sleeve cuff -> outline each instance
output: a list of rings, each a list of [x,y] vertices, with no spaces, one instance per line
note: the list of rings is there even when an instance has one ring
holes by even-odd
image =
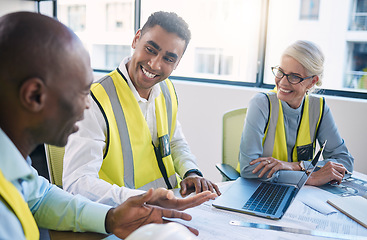
[[[84,225],[88,226],[83,229],[85,231],[97,232],[105,234],[107,234],[105,226],[105,222],[107,213],[111,208],[111,206],[109,206],[102,204],[96,203],[92,203],[87,205],[86,208],[89,208],[88,209],[83,216],[83,219],[87,219],[88,223]]]

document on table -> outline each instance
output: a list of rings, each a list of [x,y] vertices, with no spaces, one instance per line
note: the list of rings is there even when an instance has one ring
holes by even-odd
[[[291,207],[288,211],[283,218],[284,218],[290,221],[293,219],[301,222],[308,223],[316,223],[314,230],[318,230],[322,231],[333,232],[343,234],[354,235],[367,236],[367,229],[366,229],[340,212],[335,213],[326,215],[313,210],[305,205],[299,201],[293,203]]]
[[[345,234],[367,236],[367,230],[340,212],[334,214],[324,215],[313,210],[301,202],[297,201],[293,202],[287,212],[281,220],[275,221],[240,213],[233,212],[217,209],[211,206],[212,200],[197,207],[185,210],[185,211],[193,216],[192,221],[186,221],[176,220],[185,225],[193,227],[199,230],[199,234],[198,239],[205,240],[213,239],[220,240],[241,240],[246,239],[253,240],[257,239],[276,240],[294,240],[298,239],[303,240],[313,239],[326,240],[331,238],[316,237],[305,235],[287,233],[268,230],[244,228],[236,226],[232,226],[228,223],[233,220],[244,221],[290,227],[295,228],[308,229],[331,232]],[[112,235],[105,239],[114,240],[120,239]]]
[[[278,225],[301,228],[306,226],[310,227],[315,225],[313,223],[301,225],[301,222],[292,219],[291,221],[285,220],[274,221],[245,214],[227,211],[215,208],[211,206],[211,201],[207,202],[195,208],[184,210],[193,217],[191,221],[187,222],[179,220],[180,223],[190,226],[199,230],[199,239],[204,240],[214,239],[218,240],[225,239],[237,240],[248,239],[250,240],[254,239],[265,239],[270,240],[287,239],[291,240],[296,239],[315,239],[310,236],[289,234],[281,232],[267,231],[259,229],[247,229],[229,224],[231,220],[245,221]],[[318,239],[325,239],[323,238],[315,238]]]
[[[302,202],[303,200],[317,196],[320,201],[315,204],[327,204],[326,201],[329,195],[322,190],[314,187],[305,186],[291,205],[286,213],[281,220],[270,220],[250,215],[218,209],[211,206],[212,200],[194,208],[184,210],[192,216],[192,220],[188,221],[176,220],[185,225],[198,229],[199,233],[198,238],[204,240],[214,239],[219,240],[265,239],[269,240],[322,239],[326,240],[331,238],[318,237],[267,230],[251,228],[246,228],[229,225],[230,221],[234,220],[268,224],[295,228],[306,229],[330,232],[353,235],[367,236],[367,229],[363,227],[340,212],[329,214],[325,214],[319,213],[325,210],[320,210],[316,211]],[[119,239],[112,235],[106,239],[111,240]],[[220,188],[223,193],[226,187],[230,185],[226,185]]]
[[[233,240],[240,239],[290,239],[327,239],[329,238],[306,236],[308,235],[291,234],[283,232],[278,232],[267,230],[243,228],[229,225],[230,221],[234,220],[268,224],[295,228],[308,229],[331,232],[343,234],[367,236],[367,230],[341,213],[339,212],[334,214],[326,215],[317,212],[313,210],[299,201],[295,201],[282,219],[277,221],[257,217],[245,214],[228,211],[214,208],[209,203],[205,203],[200,206],[191,209],[187,209],[186,212],[192,215],[193,219],[189,222],[181,221],[177,221],[195,228],[199,230],[199,239],[229,239]]]
[[[326,191],[328,191],[334,194],[342,197],[353,196],[361,196],[367,198],[367,181],[364,180],[357,177],[354,176],[354,175],[346,179],[344,179],[340,185],[334,185],[326,184],[322,186],[318,187]]]
[[[338,211],[326,202],[330,198],[335,196],[331,193],[327,191],[320,190],[319,188],[311,186],[304,186],[299,193],[297,197],[297,199],[314,210],[323,214],[330,214],[335,213]]]
[[[192,220],[188,222],[182,221],[177,221],[195,228],[199,230],[199,239],[229,239],[233,240],[240,239],[317,239],[328,239],[326,238],[303,235],[286,233],[267,230],[243,228],[235,226],[231,226],[228,222],[234,220],[283,226],[297,228],[323,231],[343,234],[367,236],[367,230],[338,211],[337,211],[327,203],[327,199],[333,194],[315,187],[305,186],[301,191],[282,219],[276,221],[245,214],[218,209],[211,206],[212,201],[207,202],[195,208],[184,210],[193,216]],[[314,207],[309,206],[312,201],[314,201]],[[221,187],[223,193],[226,189]],[[309,198],[311,201],[305,201]],[[302,202],[307,202],[307,205]]]

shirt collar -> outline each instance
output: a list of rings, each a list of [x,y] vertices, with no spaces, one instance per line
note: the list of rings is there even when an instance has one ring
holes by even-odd
[[[0,127],[0,164],[0,168],[3,174],[8,181],[13,181],[17,179],[26,179],[32,176],[32,171],[30,165],[30,159],[31,158],[27,157],[27,161],[25,160],[19,151],[13,143]]]
[[[300,106],[296,109],[293,108],[288,105],[289,104],[284,101],[281,101],[283,108],[283,112],[289,114],[301,114],[302,111],[305,98],[305,96],[302,101]]]
[[[159,84],[156,84],[152,87],[148,100],[145,99],[141,97],[140,96],[132,82],[129,75],[127,70],[126,65],[131,59],[131,56],[123,59],[119,66],[119,69],[123,75],[124,75],[131,90],[134,96],[138,102],[151,102],[153,101],[160,95],[161,91]]]

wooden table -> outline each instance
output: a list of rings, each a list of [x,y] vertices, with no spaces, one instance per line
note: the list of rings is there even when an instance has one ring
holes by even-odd
[[[87,232],[79,233],[80,232],[63,231],[59,231],[49,230],[49,232],[50,240],[95,240],[100,240],[107,237],[109,235],[104,234]]]

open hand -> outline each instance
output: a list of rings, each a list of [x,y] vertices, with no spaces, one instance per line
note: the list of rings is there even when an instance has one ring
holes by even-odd
[[[106,216],[106,228],[107,232],[111,232],[120,238],[125,238],[131,233],[138,228],[144,225],[151,223],[166,223],[170,221],[163,218],[179,218],[183,220],[189,221],[192,217],[188,214],[177,210],[164,208],[147,204],[153,196],[153,189],[149,189],[147,192],[141,195],[135,196],[129,198],[123,203],[117,207],[109,210]],[[188,229],[196,235],[198,235],[198,231],[194,228],[188,227]]]
[[[151,198],[147,203],[153,205],[161,206],[161,207],[179,210],[185,210],[185,209],[197,206],[211,199],[215,199],[217,196],[217,194],[207,191],[202,192],[191,197],[180,199],[181,198],[176,198],[171,190],[168,190],[164,188],[158,188],[153,191],[153,194]]]

